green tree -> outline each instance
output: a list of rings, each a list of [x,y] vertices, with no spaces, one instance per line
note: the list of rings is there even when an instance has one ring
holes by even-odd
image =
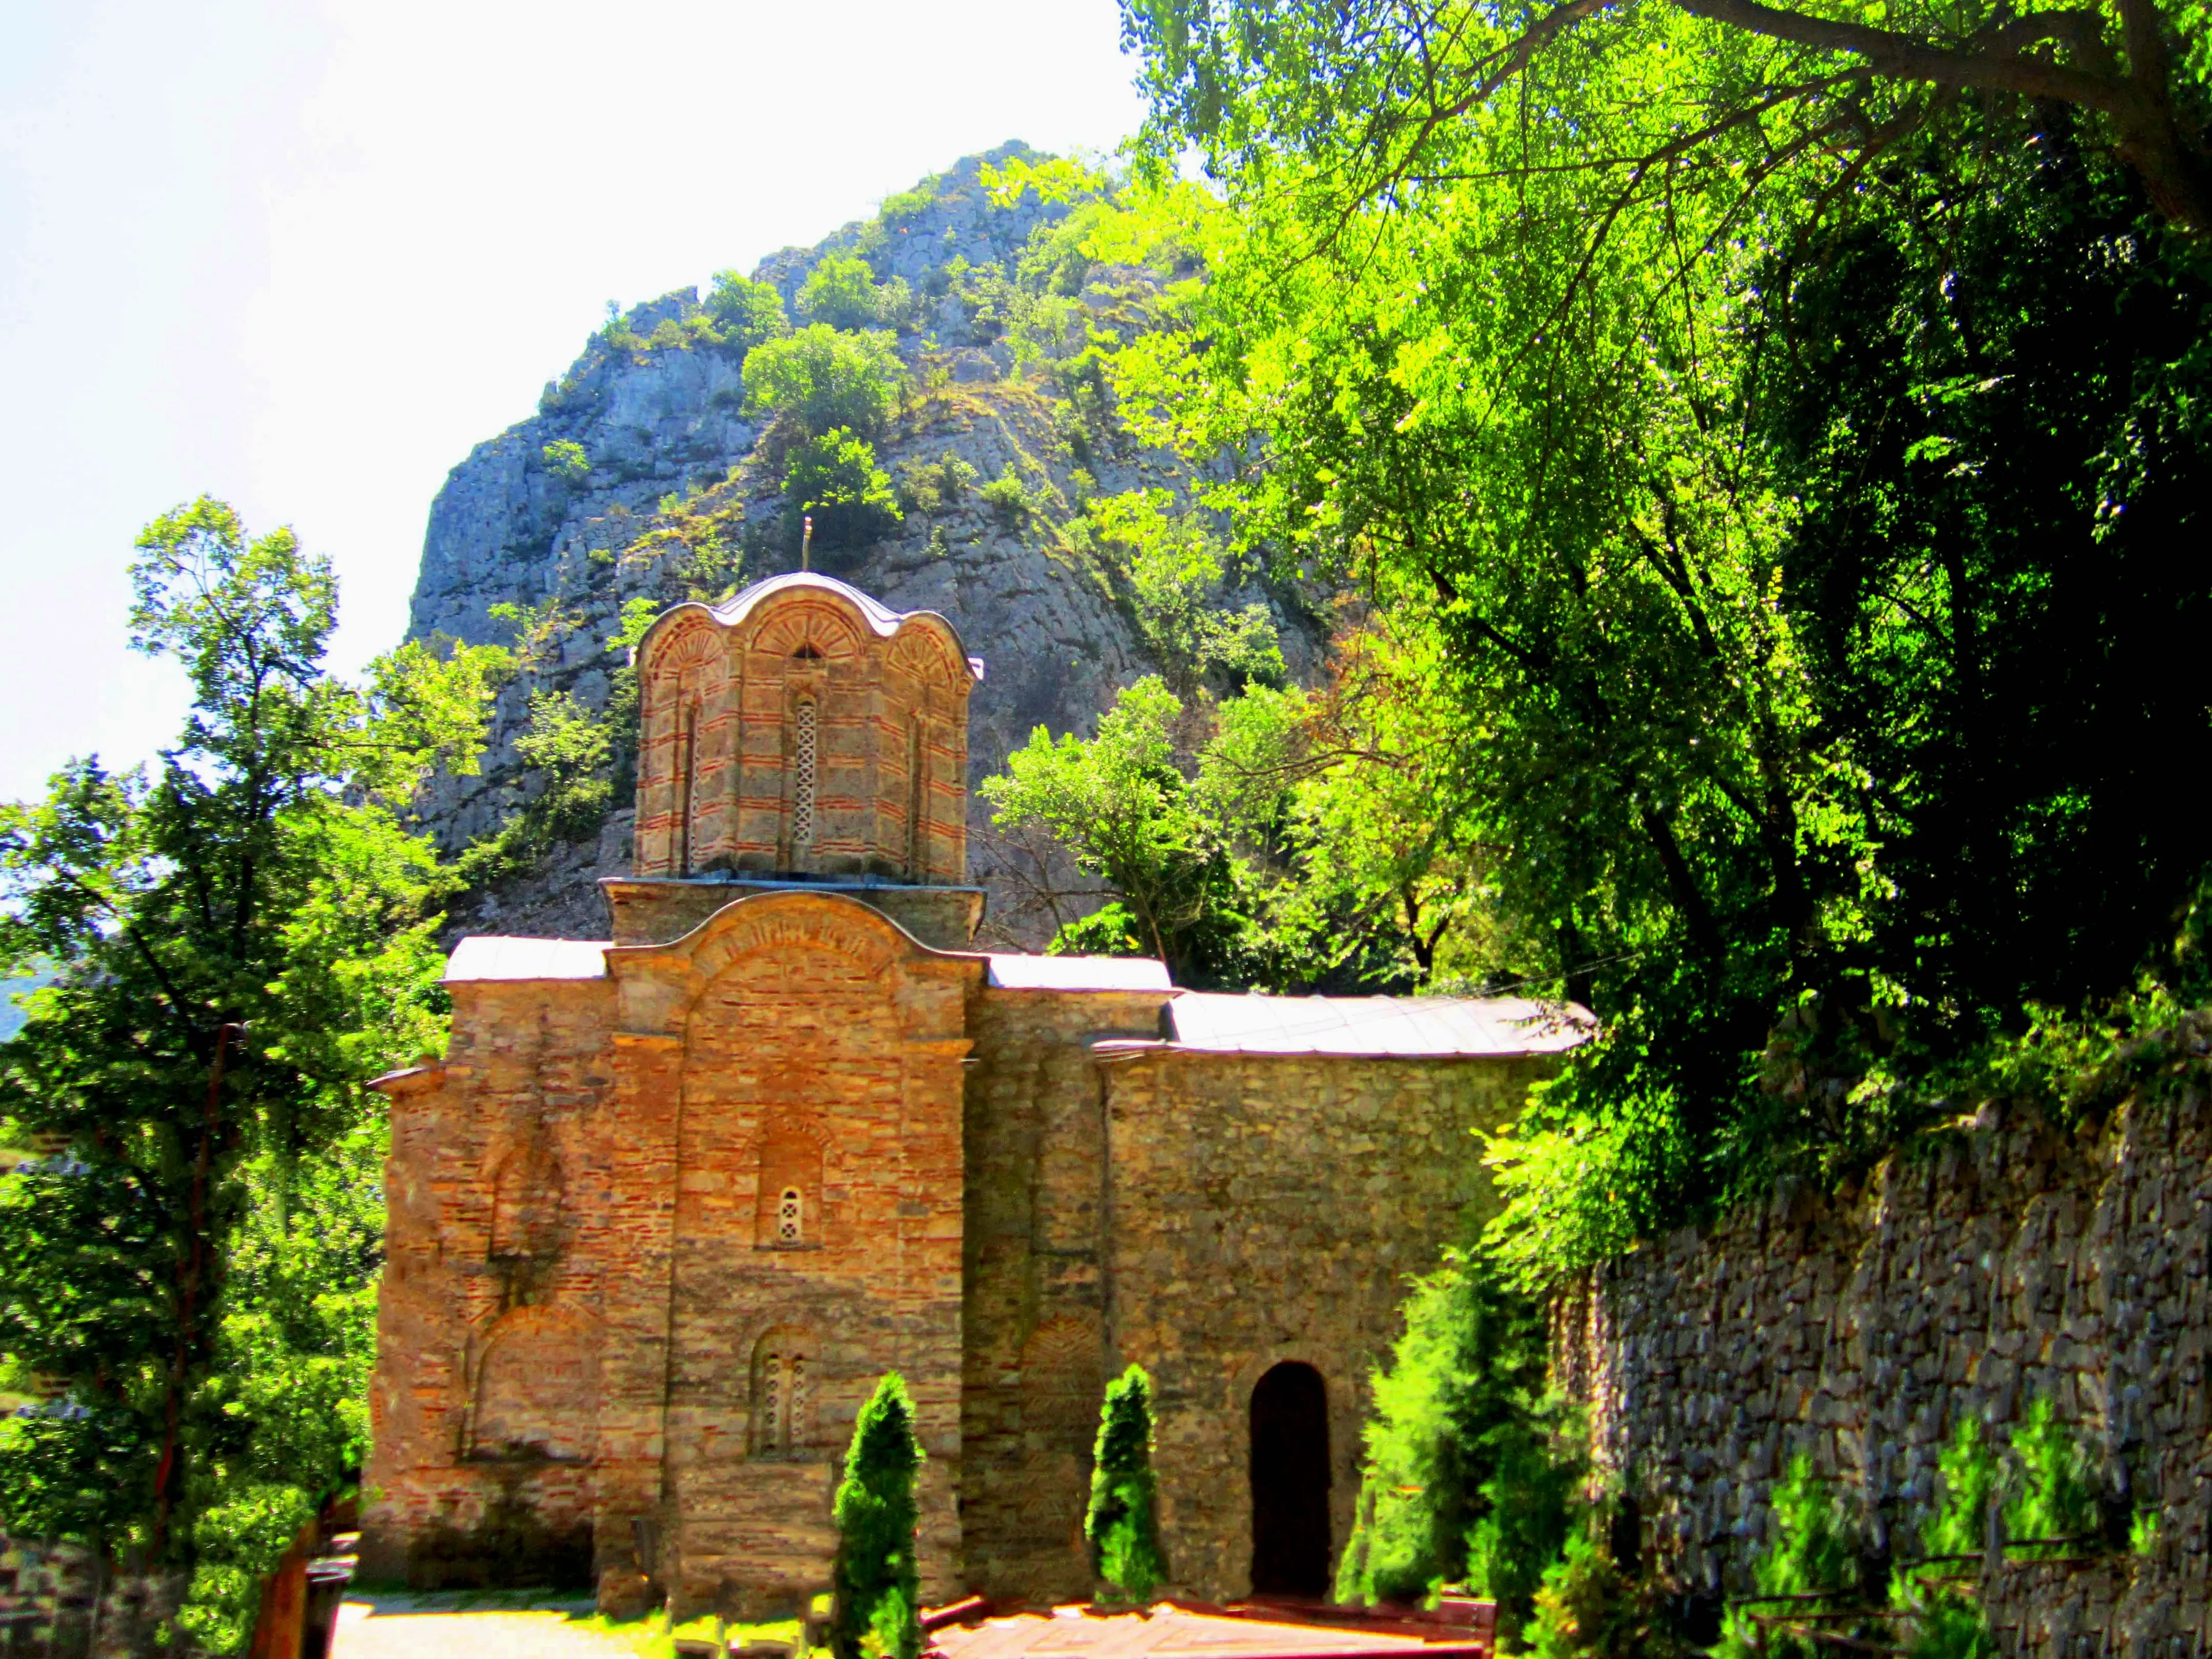
[[[434,902],[447,888],[429,847],[397,814],[432,764],[471,770],[481,749],[483,705],[504,653],[411,645],[374,665],[366,686],[337,681],[319,666],[335,620],[336,589],[326,561],[305,553],[288,529],[250,539],[229,507],[204,498],[149,525],[132,566],[134,646],[178,661],[193,692],[191,715],[150,779],[74,761],[41,802],[0,809],[0,961],[59,967],[0,1058],[0,1113],[67,1150],[0,1182],[0,1347],[63,1385],[66,1409],[0,1424],[0,1524],[20,1534],[71,1536],[194,1573],[181,1626],[214,1652],[243,1640],[252,1583],[361,1458],[374,1249],[380,1123],[366,1079],[444,1042]]]
[[[1389,1364],[1376,1369],[1354,1534],[1340,1559],[1336,1589],[1340,1601],[1420,1601],[1449,1580],[1497,1600],[1508,1639],[1530,1616],[1542,1576],[1564,1549],[1583,1466],[1562,1407],[1547,1391],[1547,1329],[1541,1308],[1508,1285],[1479,1255],[1452,1249],[1436,1272],[1416,1281],[1404,1307],[1405,1329],[1393,1346]]]
[[[580,483],[587,478],[592,469],[590,459],[582,445],[573,441],[557,440],[545,444],[542,449],[542,458],[548,471],[570,483]]]
[[[1186,142],[1201,146],[1217,174],[1264,167],[1284,154],[1328,162],[1330,194],[1361,205],[1453,181],[1456,131],[1498,106],[1525,108],[1607,54],[1642,68],[1658,126],[1596,121],[1577,132],[1577,161],[1601,211],[1651,177],[1726,163],[1727,140],[1753,129],[1776,165],[1818,149],[1852,179],[1906,139],[1954,143],[1973,104],[2037,101],[2095,125],[2099,143],[2131,170],[2158,210],[2198,236],[2212,234],[2212,153],[2206,149],[2204,86],[2212,53],[2202,0],[2102,0],[2087,7],[2015,9],[1998,4],[1790,7],[1741,0],[1588,0],[1478,11],[1441,10],[1406,0],[1276,3],[1270,0],[1123,0],[1125,40],[1143,52],[1152,149],[1170,155]],[[1353,231],[1348,210],[1336,231]]]
[[[1568,7],[1542,52],[1496,62],[1514,84],[1421,126],[1419,172],[1377,193],[1356,185],[1366,145],[1404,112],[1390,53],[1300,58],[1340,22],[1395,10],[1294,9],[1255,35],[1207,34],[1230,9],[1148,7],[1159,72],[1249,52],[1206,94],[1159,89],[1158,120],[1217,147],[1224,205],[1158,199],[1131,210],[1195,224],[1210,275],[1176,322],[1119,354],[1115,385],[1137,432],[1201,458],[1252,457],[1214,476],[1237,544],[1354,586],[1425,684],[1431,817],[1452,826],[1520,976],[1595,1006],[1607,1027],[1495,1152],[1513,1203],[1499,1238],[1516,1269],[1542,1281],[1792,1169],[1826,1175],[1875,1158],[2050,1008],[2075,1011],[2130,988],[2140,964],[2162,957],[2212,853],[2208,828],[2157,801],[2158,757],[2212,762],[2182,632],[2212,599],[2195,562],[2212,438],[2191,415],[2212,363],[2199,349],[2212,293],[2198,253],[2163,228],[2130,174],[2061,109],[1964,100],[1943,116],[1950,137],[1893,136],[1878,166],[1711,115],[1692,94],[1718,76],[1735,90],[1765,73],[1761,42],[1650,3],[1581,28]]]
[[[1035,828],[1056,838],[1072,850],[1083,871],[1102,881],[1123,907],[1142,951],[1163,960],[1181,983],[1213,974],[1226,965],[1242,927],[1227,851],[1192,800],[1190,784],[1177,767],[1174,732],[1184,706],[1156,676],[1122,690],[1091,741],[1064,733],[1056,743],[1042,726],[1008,757],[1006,771],[985,781],[978,792],[994,806],[994,823],[1006,829]]]
[[[916,1480],[923,1454],[917,1437],[913,1405],[901,1376],[887,1371],[857,1419],[834,1507],[839,1540],[833,1572],[835,1601],[830,1644],[839,1659],[915,1659],[920,1650]]]
[[[1844,1503],[1827,1481],[1815,1474],[1809,1455],[1797,1455],[1771,1493],[1773,1540],[1754,1563],[1753,1578],[1761,1596],[1770,1598],[1799,1597],[1815,1593],[1840,1595],[1857,1588],[1857,1542]],[[1732,1609],[1719,1653],[1728,1659],[1754,1654],[1774,1654],[1778,1659],[1808,1659],[1822,1650],[1819,1644],[1760,1631],[1741,1607]]]
[[[903,389],[904,372],[888,334],[874,331],[848,333],[816,322],[789,335],[758,344],[746,356],[743,370],[750,408],[789,424],[799,437],[816,437],[840,427],[867,439],[878,435],[897,405]]]
[[[781,297],[773,285],[752,281],[734,270],[715,272],[704,307],[725,343],[744,353],[789,331]]]
[[[899,278],[878,286],[868,263],[857,256],[832,253],[818,263],[800,289],[798,300],[799,312],[811,321],[845,331],[896,325],[904,312],[909,298],[906,284]]]
[[[2017,1487],[2003,1512],[2008,1538],[2027,1540],[2081,1540],[2095,1532],[2099,1518],[2095,1495],[2090,1482],[2092,1456],[2089,1444],[2069,1426],[2058,1419],[2055,1405],[2048,1396],[2039,1396],[2030,1406],[2011,1436],[2012,1450],[2021,1470]],[[2057,1557],[2073,1553],[2074,1543],[2045,1542],[2037,1546],[2037,1554]]]
[[[843,427],[836,428],[793,446],[789,452],[784,483],[786,496],[800,513],[814,516],[817,541],[828,549],[859,546],[880,538],[900,523],[902,517],[888,474],[877,465],[876,452],[867,441]]]
[[[475,888],[532,869],[553,847],[595,836],[606,817],[614,798],[613,763],[616,746],[612,719],[595,714],[570,692],[542,688],[530,693],[526,729],[514,740],[517,756],[529,769],[521,805],[504,817],[496,830],[471,844],[456,862],[453,872],[462,885]],[[635,701],[635,670],[625,666],[618,690]]]
[[[1095,1577],[1114,1586],[1124,1601],[1144,1603],[1168,1575],[1159,1545],[1156,1512],[1156,1482],[1151,1463],[1154,1436],[1150,1378],[1141,1367],[1132,1363],[1120,1377],[1109,1383],[1103,1399],[1085,1530]]]

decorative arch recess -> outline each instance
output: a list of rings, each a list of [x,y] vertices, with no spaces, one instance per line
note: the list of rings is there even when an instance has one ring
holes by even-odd
[[[702,993],[749,956],[819,951],[846,958],[861,977],[880,977],[914,951],[911,943],[888,920],[855,902],[793,894],[776,894],[744,899],[726,908],[709,921],[690,956],[692,972]]]
[[[807,1119],[778,1116],[762,1131],[757,1146],[757,1193],[755,1238],[757,1248],[801,1249],[824,1243],[828,1219],[823,1195],[828,1136],[822,1126]]]
[[[493,1179],[493,1214],[488,1252],[493,1260],[520,1258],[540,1259],[558,1255],[564,1239],[565,1180],[560,1158],[542,1135],[535,1135],[510,1150],[496,1164]]]
[[[477,1370],[470,1431],[470,1454],[478,1459],[586,1461],[592,1455],[596,1441],[601,1343],[596,1322],[578,1309],[522,1309],[502,1318],[492,1329]]]

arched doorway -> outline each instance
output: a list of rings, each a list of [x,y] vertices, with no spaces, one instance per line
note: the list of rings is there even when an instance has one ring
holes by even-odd
[[[1250,1401],[1250,1473],[1253,1507],[1252,1594],[1323,1598],[1328,1592],[1330,1469],[1326,1392],[1323,1380],[1313,1366],[1285,1361],[1271,1368],[1255,1387]]]

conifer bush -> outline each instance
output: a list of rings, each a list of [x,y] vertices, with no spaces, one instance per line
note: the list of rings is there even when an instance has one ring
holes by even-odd
[[[1153,1436],[1150,1379],[1141,1366],[1133,1364],[1106,1389],[1102,1406],[1085,1528],[1095,1577],[1114,1586],[1122,1600],[1144,1602],[1168,1574],[1158,1537],[1155,1477],[1151,1465]]]
[[[913,1403],[900,1374],[886,1372],[858,1418],[834,1503],[839,1540],[833,1572],[834,1605],[830,1644],[836,1659],[915,1659],[921,1646],[918,1602],[916,1479],[923,1455],[916,1436]]]

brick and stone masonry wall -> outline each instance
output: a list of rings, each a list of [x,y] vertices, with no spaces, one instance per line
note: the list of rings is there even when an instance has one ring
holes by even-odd
[[[1045,1605],[1089,1595],[1092,1583],[1081,1532],[1104,1370],[1103,1210],[1105,1197],[1103,1077],[1090,1044],[1102,1039],[1152,1036],[1158,1029],[1161,994],[982,989],[968,1016],[976,1044],[966,1085],[965,1169],[966,1348],[962,1401],[963,1547],[968,1586],[996,1598]]]
[[[2173,1099],[2141,1102],[2069,1135],[2029,1112],[1986,1109],[1970,1126],[1923,1137],[1884,1163],[1863,1183],[1829,1195],[1787,1184],[1706,1232],[1686,1229],[1609,1264],[1557,1309],[1560,1373],[1589,1405],[1601,1466],[1641,1507],[1646,1548],[1686,1588],[1746,1589],[1750,1562],[1771,1533],[1770,1487],[1791,1457],[1804,1451],[1856,1502],[1869,1550],[1910,1554],[1937,1494],[1936,1457],[1962,1413],[1979,1414],[2002,1445],[2029,1403],[2045,1395],[2091,1445],[2104,1500],[2114,1514],[2156,1509],[2160,1539],[2147,1556],[2116,1553],[2093,1568],[2008,1565],[1984,1589],[2003,1652],[2045,1656],[2202,1654],[2209,1632],[2207,1524],[2212,1518],[2212,1456],[2204,1363],[2212,1245],[2212,1097],[2199,1083]]]
[[[1468,1236],[1496,1204],[1472,1133],[1517,1116],[1529,1085],[1551,1069],[1544,1060],[1378,1060],[1146,1050],[1106,1065],[1106,1311],[1109,1373],[1135,1360],[1155,1378],[1160,1522],[1173,1583],[1208,1599],[1242,1595],[1250,1588],[1252,1504],[1249,1466],[1250,1396],[1263,1374],[1284,1360],[1312,1364],[1327,1389],[1332,1567],[1351,1533],[1372,1370],[1401,1331],[1407,1276],[1434,1270],[1442,1246]]]

